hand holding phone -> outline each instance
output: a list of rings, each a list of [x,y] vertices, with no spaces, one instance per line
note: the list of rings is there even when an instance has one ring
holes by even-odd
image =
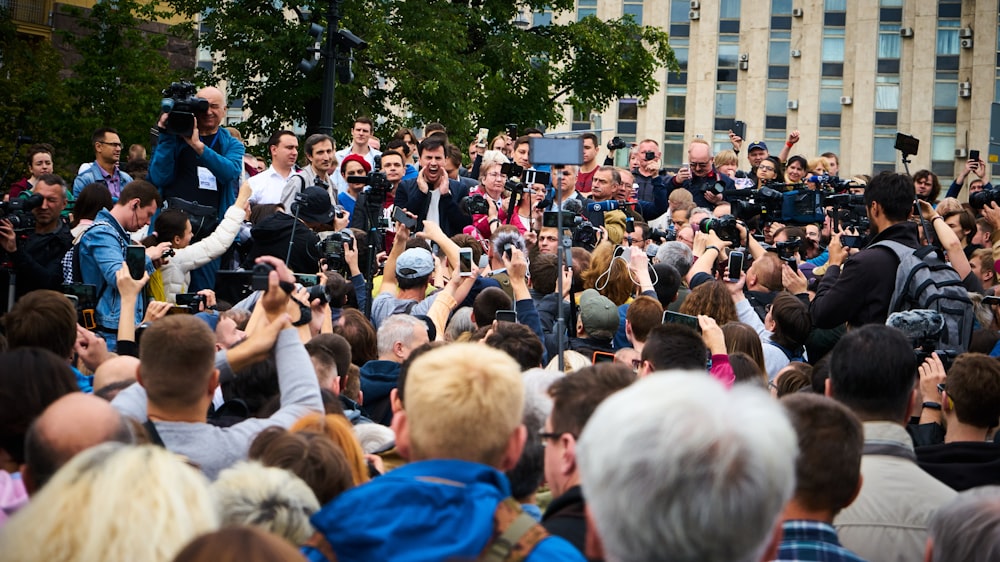
[[[459,249],[459,255],[460,277],[471,277],[473,274],[472,270],[473,252],[472,248],[463,248],[465,247]]]
[[[413,233],[416,229],[417,225],[417,219],[408,215],[404,209],[400,207],[394,207],[393,220],[398,223],[402,224]]]
[[[145,273],[146,254],[144,246],[135,245],[131,245],[126,248],[126,264],[129,270],[130,275],[134,280],[138,280],[142,279]]]

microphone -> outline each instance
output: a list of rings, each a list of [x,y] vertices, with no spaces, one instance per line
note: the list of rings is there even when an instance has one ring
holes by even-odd
[[[823,174],[825,175],[811,175],[805,178],[804,182],[813,183],[824,183],[830,180],[830,175]]]
[[[572,198],[566,200],[562,202],[562,208],[564,211],[571,212],[575,214],[580,214],[583,210],[583,202],[578,198]]]
[[[623,202],[612,200],[606,200],[608,201],[596,202],[589,202],[586,206],[587,210],[591,212],[605,212],[618,209],[623,206]]]
[[[886,325],[900,330],[913,343],[914,347],[920,346],[924,341],[937,339],[943,331],[945,324],[944,318],[939,312],[927,309],[914,309],[908,311],[892,313],[886,321]]]

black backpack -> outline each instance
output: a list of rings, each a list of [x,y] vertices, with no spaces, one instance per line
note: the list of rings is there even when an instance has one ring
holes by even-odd
[[[896,241],[880,241],[869,247],[881,246],[893,251],[899,259],[895,287],[891,300],[889,313],[920,309],[927,309],[940,312],[946,324],[934,349],[953,350],[959,353],[967,350],[971,339],[974,317],[972,303],[958,273],[945,261],[939,248],[932,245],[914,249]]]

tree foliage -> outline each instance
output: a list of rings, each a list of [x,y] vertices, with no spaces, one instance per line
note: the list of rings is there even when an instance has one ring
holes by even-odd
[[[367,41],[369,48],[354,52],[354,83],[337,86],[334,103],[335,131],[346,132],[354,115],[364,114],[376,118],[383,138],[397,127],[440,121],[462,140],[469,138],[480,125],[499,132],[505,123],[518,123],[521,127],[558,124],[563,118],[563,105],[600,110],[619,97],[647,98],[656,90],[655,72],[677,66],[665,32],[655,28],[638,26],[629,18],[606,21],[593,18],[523,30],[513,24],[517,14],[548,7],[558,15],[573,9],[573,0],[542,1],[472,0],[472,4],[459,1],[357,0],[341,4],[341,25]],[[281,9],[281,3],[256,0],[166,0],[184,15],[204,14],[205,32],[201,44],[222,58],[207,81],[227,80],[232,97],[243,99],[252,116],[242,126],[245,133],[267,134],[279,123],[301,122],[314,131],[318,123],[323,71],[322,63],[306,77],[295,68],[310,43],[305,24]],[[302,0],[323,23],[328,0]]]
[[[20,130],[36,142],[47,142],[55,147],[55,171],[72,181],[80,163],[90,161],[95,157],[89,140],[94,129],[107,126],[118,129],[124,144],[137,143],[148,145],[150,129],[158,115],[162,89],[178,76],[162,52],[168,37],[147,23],[169,16],[144,0],[117,0],[96,3],[90,12],[71,6],[62,6],[80,28],[58,32],[72,50],[72,65],[67,70],[63,57],[50,41],[18,34],[8,14],[0,10],[0,165],[5,167],[13,152],[14,140]],[[19,156],[2,189],[25,175],[24,159]]]

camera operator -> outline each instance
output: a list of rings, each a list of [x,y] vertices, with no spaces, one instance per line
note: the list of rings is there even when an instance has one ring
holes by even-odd
[[[400,184],[405,173],[404,157],[400,152],[389,150],[381,155],[382,166],[381,170],[391,187],[382,200],[381,207],[374,216],[368,216],[372,209],[368,209],[369,205],[375,203],[372,193],[367,190],[358,192],[353,212],[350,221],[350,226],[367,232],[376,225],[369,224],[371,219],[378,220],[387,225],[384,239],[375,241],[374,246],[378,249],[387,249],[391,247],[394,234],[392,230],[392,215]],[[349,184],[349,191],[364,188],[364,184]],[[362,158],[356,155],[349,155],[345,161],[351,159],[355,161]],[[366,161],[360,167],[365,168]],[[382,196],[377,193],[376,198]]]
[[[595,172],[592,184],[592,190],[583,211],[583,215],[596,227],[603,226],[610,241],[615,244],[621,244],[625,234],[626,216],[623,210],[618,209],[603,211],[593,209],[590,203],[602,203],[606,201],[613,201],[621,186],[621,177],[617,169],[611,166],[602,166]]]
[[[418,147],[420,166],[420,171],[416,179],[401,182],[395,196],[395,205],[413,213],[419,221],[436,222],[449,237],[463,232],[464,227],[471,224],[471,217],[461,211],[457,202],[468,196],[469,188],[461,183],[448,178],[445,168],[446,149],[447,141],[440,135],[433,135],[423,140]]]
[[[890,300],[895,288],[898,260],[890,249],[882,247],[868,247],[848,259],[849,248],[842,246],[839,234],[835,234],[828,248],[829,254],[828,267],[811,305],[811,312],[815,326],[822,328],[832,328],[846,322],[855,327],[870,323],[884,323],[888,315]],[[906,175],[886,172],[874,177],[865,190],[864,198],[873,236],[872,244],[882,240],[892,240],[915,249],[920,246],[916,224],[909,222],[915,196],[913,180]]]
[[[13,264],[13,272],[17,275],[15,297],[19,298],[30,291],[38,289],[60,290],[62,282],[62,258],[72,246],[73,238],[68,226],[61,218],[60,214],[67,204],[67,184],[60,176],[53,174],[42,174],[32,188],[34,194],[43,198],[41,204],[31,210],[35,222],[34,229],[27,233],[17,233],[9,220],[0,220],[0,245]]]
[[[688,150],[688,165],[682,167],[670,181],[670,189],[683,188],[690,192],[696,205],[700,207],[712,208],[723,201],[721,191],[735,189],[735,185],[732,179],[720,173],[714,168],[712,151],[708,142],[702,139],[694,139],[690,144]]]
[[[281,193],[280,202],[285,209],[290,209],[296,194],[302,191],[307,187],[319,183],[325,184],[332,199],[338,195],[331,188],[331,180],[329,174],[335,169],[337,162],[334,152],[335,148],[333,140],[330,136],[323,134],[315,134],[310,136],[305,140],[303,150],[309,163],[309,165],[294,173],[289,177]],[[348,211],[353,208],[353,199],[351,206]]]
[[[226,112],[226,104],[222,92],[214,87],[206,87],[196,92],[196,97],[207,101],[208,108],[205,112],[195,114],[196,124],[189,138],[167,133],[166,128],[170,113],[162,114],[158,123],[160,134],[150,162],[148,178],[159,189],[166,208],[178,208],[190,214],[195,231],[193,240],[197,241],[210,234],[236,200],[238,184],[243,167],[244,145],[221,126]],[[214,278],[220,264],[218,259],[192,272],[191,291],[214,287]]]
[[[286,261],[288,268],[297,273],[314,274],[320,270],[319,261],[321,257],[317,245],[319,237],[310,227],[333,224],[336,213],[326,190],[318,186],[309,186],[301,193],[301,200],[292,204],[288,211],[277,213],[261,221],[251,231],[254,242],[253,248],[245,261],[245,265],[251,266],[259,256],[273,256],[283,260],[288,256]]]
[[[654,190],[664,185],[660,172],[662,154],[656,141],[652,139],[645,139],[638,144],[638,166],[633,169],[635,183],[639,186],[636,198],[642,201],[654,201]]]

